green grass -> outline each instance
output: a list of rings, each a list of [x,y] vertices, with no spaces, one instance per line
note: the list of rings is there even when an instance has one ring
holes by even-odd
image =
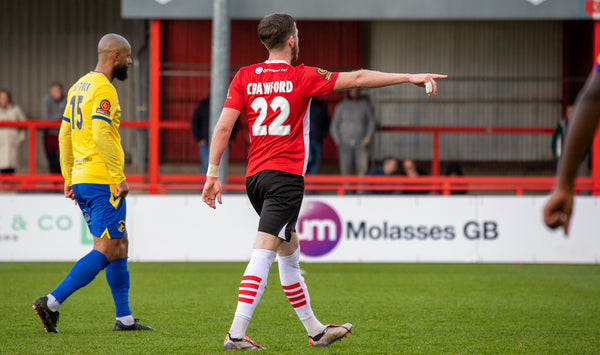
[[[600,265],[392,264],[303,264],[315,314],[324,323],[353,322],[354,330],[349,337],[325,349],[310,349],[305,331],[281,290],[276,265],[272,269],[267,288],[246,334],[275,354],[325,353],[330,354],[600,354]],[[130,302],[134,315],[158,330],[154,332],[113,332],[114,310],[109,289],[102,272],[91,284],[72,295],[60,309],[59,334],[46,334],[31,306],[34,299],[51,291],[68,272],[72,263],[0,263],[0,353],[40,354],[45,353],[134,354],[222,353],[222,342],[231,322],[236,304],[238,284],[245,265],[240,263],[130,263],[132,283]]]

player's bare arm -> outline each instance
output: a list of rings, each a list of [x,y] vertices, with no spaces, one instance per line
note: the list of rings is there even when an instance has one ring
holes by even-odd
[[[584,87],[575,104],[572,121],[569,128],[569,134],[567,135],[563,157],[560,164],[558,174],[557,186],[564,189],[573,189],[576,171],[589,146],[592,143],[600,115],[600,76],[594,73]]]
[[[218,178],[218,167],[229,140],[232,130],[241,111],[229,108],[224,108],[214,130],[211,143],[209,161],[209,167],[205,183],[202,194],[202,200],[210,207],[216,209],[216,200],[220,204],[222,204],[221,196],[222,188]]]
[[[437,94],[437,84],[435,79],[440,79],[447,78],[447,75],[426,73],[422,74],[408,74],[390,73],[368,70],[359,70],[351,72],[340,72],[334,87],[334,91],[340,91],[355,88],[375,88],[404,83],[412,83],[421,87],[425,87],[427,83],[431,84],[431,92],[428,93],[429,96]]]
[[[578,97],[566,141],[564,153],[559,165],[556,186],[543,211],[544,223],[551,228],[557,228],[562,225],[566,236],[567,235],[573,209],[574,183],[577,169],[593,139],[600,116],[600,77],[594,73],[590,77]]]
[[[543,217],[546,225],[554,229],[558,227],[563,226],[565,236],[567,236],[569,228],[573,205],[574,195],[572,190],[556,189],[553,192],[550,198],[543,209]]]

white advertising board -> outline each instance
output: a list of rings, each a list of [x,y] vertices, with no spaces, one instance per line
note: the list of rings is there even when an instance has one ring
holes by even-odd
[[[300,237],[302,260],[310,262],[383,262],[592,263],[600,263],[600,199],[593,197],[577,197],[570,238],[565,238],[560,231],[551,231],[542,224],[541,211],[546,197],[512,196],[503,197],[487,196],[458,197],[450,196],[306,196],[296,227]],[[239,195],[223,195],[223,204],[212,210],[203,204],[199,195],[179,196],[158,196],[132,195],[127,198],[127,225],[130,241],[129,255],[133,261],[248,261],[256,233],[258,219],[246,197]],[[0,194],[0,261],[75,261],[92,249],[93,242],[78,207],[60,195]]]

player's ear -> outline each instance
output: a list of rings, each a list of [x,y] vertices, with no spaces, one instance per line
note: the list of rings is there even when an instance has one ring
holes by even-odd
[[[288,42],[287,42],[290,47],[294,47],[294,42],[295,40],[293,35],[290,35],[289,39],[288,37]]]

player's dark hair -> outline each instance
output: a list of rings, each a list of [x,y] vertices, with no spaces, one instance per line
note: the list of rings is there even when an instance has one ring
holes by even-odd
[[[258,37],[268,50],[282,48],[289,37],[295,34],[296,24],[295,19],[291,16],[287,14],[272,14],[264,17],[260,22],[258,26]]]

